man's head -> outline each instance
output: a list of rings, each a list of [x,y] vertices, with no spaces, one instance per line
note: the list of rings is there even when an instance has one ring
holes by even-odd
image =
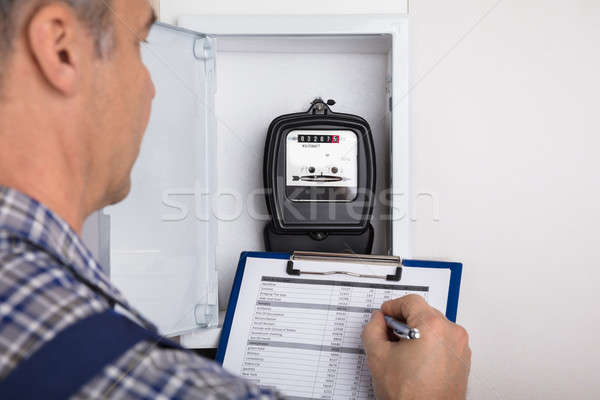
[[[52,182],[51,178],[70,173],[73,178],[68,187],[43,188],[38,190],[69,191],[82,185],[82,193],[68,193],[84,204],[85,212],[122,200],[129,193],[131,169],[137,157],[142,137],[148,121],[154,90],[149,74],[141,60],[140,47],[155,19],[147,0],[0,0],[0,145],[15,144],[12,150],[17,157],[10,157],[5,146],[0,157],[0,183],[11,184],[11,178],[1,172],[3,168],[38,171],[39,181]],[[42,157],[46,166],[36,165]],[[49,197],[48,192],[38,197]]]

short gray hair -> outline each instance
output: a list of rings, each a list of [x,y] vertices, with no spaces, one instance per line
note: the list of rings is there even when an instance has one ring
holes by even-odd
[[[55,2],[61,2],[66,4],[73,8],[78,17],[87,27],[90,33],[96,42],[97,51],[99,55],[103,55],[108,52],[112,44],[112,29],[111,6],[112,0],[0,0],[0,77],[1,77],[4,64],[11,54],[15,38],[19,31],[21,26],[29,17],[29,15],[22,15],[22,11],[29,11],[29,14],[43,5]]]

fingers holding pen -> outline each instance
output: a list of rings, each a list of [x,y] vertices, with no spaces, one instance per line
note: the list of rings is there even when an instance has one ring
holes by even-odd
[[[385,302],[382,306],[381,309],[384,314],[404,321],[411,327],[421,328],[432,323],[437,319],[446,319],[442,313],[428,305],[428,304],[422,296],[412,294],[406,296]]]

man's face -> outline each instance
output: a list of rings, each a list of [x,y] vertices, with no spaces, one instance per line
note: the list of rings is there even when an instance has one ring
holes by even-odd
[[[125,198],[129,192],[131,184],[130,177],[131,170],[138,155],[143,135],[149,119],[152,100],[155,94],[155,89],[148,71],[142,62],[140,48],[147,36],[154,19],[152,10],[146,0],[113,0],[112,6],[113,12],[112,18],[114,27],[114,45],[112,51],[105,57],[94,62],[94,69],[90,95],[93,111],[90,128],[92,134],[90,142],[94,174],[105,190],[103,204],[113,204]]]

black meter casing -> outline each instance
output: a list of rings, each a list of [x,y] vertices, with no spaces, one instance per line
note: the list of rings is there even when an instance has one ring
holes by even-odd
[[[370,222],[373,210],[376,182],[376,165],[374,145],[370,127],[366,120],[356,115],[333,112],[328,105],[336,104],[331,99],[326,103],[319,98],[314,100],[307,112],[282,115],[273,120],[268,129],[265,147],[263,171],[267,208],[273,220],[264,229],[265,246],[268,251],[289,252],[296,250],[371,254],[374,232]]]

